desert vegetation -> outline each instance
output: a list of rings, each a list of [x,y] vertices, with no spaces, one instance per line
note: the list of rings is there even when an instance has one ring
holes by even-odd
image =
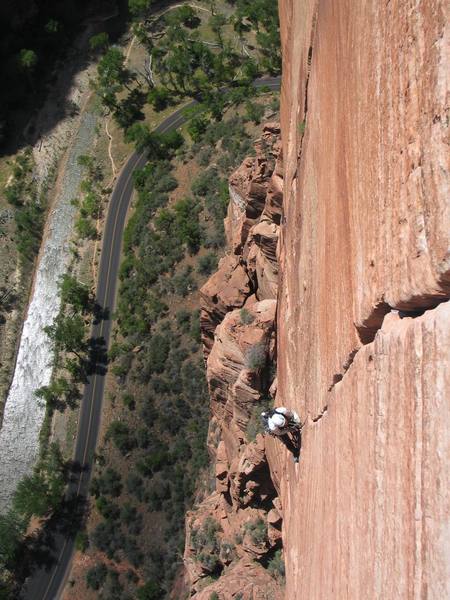
[[[197,291],[216,264],[224,243],[223,220],[228,202],[227,179],[230,172],[251,150],[251,132],[255,126],[242,111],[242,115],[225,116],[223,121],[210,123],[196,142],[176,138],[176,144],[169,146],[169,158],[151,157],[147,165],[135,174],[136,201],[124,235],[124,253],[120,273],[120,285],[115,316],[117,325],[109,353],[110,371],[114,376],[114,386],[110,393],[113,413],[99,451],[91,489],[96,509],[101,519],[89,533],[90,551],[100,550],[117,563],[126,562],[148,584],[161,586],[160,597],[165,597],[180,566],[184,543],[184,514],[191,507],[200,482],[208,480],[209,459],[206,450],[206,437],[209,415],[209,402],[201,350]],[[215,562],[204,550],[205,568],[213,572],[221,564],[217,556],[227,548],[217,547]],[[138,589],[137,584],[121,576],[119,580],[125,595]],[[271,111],[274,107],[270,97],[262,108]],[[194,173],[187,186],[183,174],[187,171]],[[155,519],[158,523],[158,531],[150,536]],[[204,166],[204,156],[208,152],[209,158],[208,166]],[[212,529],[204,535],[213,539]],[[205,538],[200,531],[198,544]]]

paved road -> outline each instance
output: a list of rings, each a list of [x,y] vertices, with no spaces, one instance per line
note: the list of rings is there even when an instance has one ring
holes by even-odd
[[[121,246],[126,217],[133,193],[133,172],[146,164],[146,155],[134,153],[121,171],[111,197],[103,236],[96,295],[97,303],[112,314],[114,308],[121,253]],[[71,498],[87,499],[93,460],[101,418],[105,378],[104,373],[99,372],[93,374],[86,385],[82,399],[74,457],[74,461],[83,467],[80,473],[73,478],[68,487],[67,496]],[[28,600],[56,600],[60,596],[66,580],[74,551],[74,537],[57,531],[52,536],[51,566],[37,570],[28,580],[21,597]],[[99,341],[99,345],[108,348],[112,324],[112,320],[108,318],[93,324],[90,337]],[[195,104],[194,100],[187,105],[171,114],[155,131],[163,133],[176,129],[185,122],[184,109]],[[267,86],[272,89],[279,89],[280,78],[267,78],[254,82],[257,87]]]

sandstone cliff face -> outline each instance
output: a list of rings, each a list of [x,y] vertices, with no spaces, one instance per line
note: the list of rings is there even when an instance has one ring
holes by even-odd
[[[197,600],[209,600],[214,591],[223,599],[239,598],[245,600],[268,598],[279,600],[284,596],[281,570],[281,542],[282,506],[270,473],[264,437],[259,433],[259,413],[268,401],[269,390],[274,388],[274,371],[271,367],[276,359],[276,342],[275,331],[278,266],[276,255],[281,213],[282,189],[279,125],[268,124],[255,145],[256,157],[247,159],[230,178],[230,205],[225,225],[230,253],[220,262],[218,270],[201,289],[201,321],[212,413],[209,446],[214,463],[215,491],[188,514],[186,524],[186,544],[184,562],[191,596]],[[271,563],[278,568],[267,568]]]
[[[212,348],[215,329],[228,311],[242,307],[248,298],[253,295],[256,300],[277,299],[278,267],[276,252],[281,214],[282,192],[282,165],[280,155],[280,126],[272,123],[265,125],[261,139],[255,143],[256,156],[247,158],[231,177],[229,182],[230,200],[225,227],[230,254],[220,261],[218,270],[201,289],[201,319],[202,339],[207,357]]]
[[[450,311],[450,216],[448,166],[448,113],[449,33],[444,2],[337,2],[280,0],[283,61],[281,121],[284,163],[284,216],[279,247],[280,275],[277,332],[278,353],[277,403],[295,407],[306,421],[299,466],[292,465],[283,449],[270,440],[267,451],[274,482],[279,487],[284,516],[283,533],[287,571],[287,599],[450,597],[449,536],[450,501],[449,492]]]

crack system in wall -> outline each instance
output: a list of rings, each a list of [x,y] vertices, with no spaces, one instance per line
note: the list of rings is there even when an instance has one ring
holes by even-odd
[[[373,311],[366,321],[364,325],[358,326],[355,325],[361,341],[364,346],[374,341],[378,331],[382,328],[385,316],[392,312],[397,313],[400,319],[407,318],[416,318],[422,316],[427,312],[433,310],[439,305],[450,300],[441,298],[443,297],[434,298],[430,298],[430,305],[427,307],[423,307],[412,310],[400,310],[393,308],[383,300],[376,304]],[[362,347],[361,346],[350,353],[342,368],[342,372],[337,373],[333,376],[333,380],[327,391],[331,392],[337,383],[341,381],[353,362],[356,355]],[[314,422],[319,419],[313,419]],[[321,418],[322,414],[318,417]]]
[[[312,418],[312,422],[315,423],[319,421],[327,412],[328,408],[328,405],[325,405],[321,412],[316,416],[317,417]]]
[[[303,142],[305,134],[306,128],[308,109],[308,90],[312,65],[313,51],[313,46],[317,27],[318,13],[318,5],[316,4],[312,21],[310,45],[308,51],[305,87],[304,95],[303,118],[302,122],[298,125],[301,137],[298,147],[298,161],[302,154]]]

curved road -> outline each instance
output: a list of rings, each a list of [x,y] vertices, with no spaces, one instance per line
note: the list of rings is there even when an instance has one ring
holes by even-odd
[[[134,189],[132,176],[135,169],[142,168],[146,162],[146,155],[134,153],[124,166],[118,178],[110,200],[103,236],[96,295],[96,302],[111,315],[114,309],[123,234],[127,212],[130,205]],[[69,483],[67,497],[81,500],[88,497],[92,464],[101,420],[102,404],[105,382],[105,373],[93,373],[85,387],[81,405],[76,443],[73,460],[84,468]],[[65,584],[74,551],[74,537],[60,532],[53,533],[50,567],[37,569],[27,581],[22,593],[21,597],[27,600],[56,600],[61,594]],[[91,338],[99,341],[103,348],[108,348],[112,324],[112,320],[107,318],[92,325]],[[165,133],[177,128],[185,122],[184,110],[197,102],[193,101],[176,111],[155,129],[160,133]],[[280,85],[280,77],[256,80],[254,86],[278,89]]]

